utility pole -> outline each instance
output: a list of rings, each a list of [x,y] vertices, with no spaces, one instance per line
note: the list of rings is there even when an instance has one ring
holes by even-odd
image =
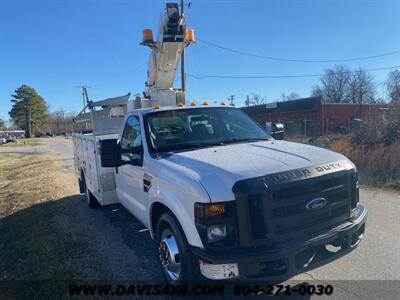
[[[186,83],[185,64],[185,47],[183,47],[181,55],[181,88],[182,92],[185,92],[186,88]],[[184,14],[184,0],[181,0],[180,6],[181,10],[181,20],[183,20]],[[182,24],[183,28],[183,38],[185,38],[185,32],[186,24]]]
[[[32,118],[31,109],[30,105],[27,105],[27,108],[28,112],[27,111],[28,117],[28,137],[31,138],[32,136]],[[28,102],[29,104],[29,99]]]
[[[87,89],[91,87],[84,85],[81,86],[77,86],[77,88],[81,88],[82,90],[83,112],[86,113],[86,107],[89,102],[89,98],[88,94]],[[85,131],[88,130],[89,127],[87,122],[84,122],[84,129]]]
[[[250,106],[250,98],[248,94],[246,97],[246,105],[247,107]]]
[[[87,89],[91,87],[84,85],[81,86],[77,86],[77,88],[81,88],[82,90],[82,94],[83,108],[84,110],[86,106],[89,102],[89,99]],[[86,112],[86,110],[83,111]]]
[[[11,102],[16,103],[22,103],[23,107],[25,111],[25,132],[26,138],[31,138],[32,134],[32,120],[30,102],[30,98],[26,98],[22,99],[12,99]]]
[[[84,86],[83,86],[83,98],[84,104],[83,102],[84,108],[89,102],[89,98],[87,90],[88,87]]]
[[[232,95],[228,97],[228,101],[230,102],[230,106],[235,106],[234,101],[235,95]]]

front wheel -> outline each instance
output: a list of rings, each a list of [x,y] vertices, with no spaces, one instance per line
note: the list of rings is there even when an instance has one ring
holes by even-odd
[[[198,279],[198,266],[195,262],[190,248],[187,242],[181,227],[174,217],[168,213],[164,213],[159,219],[157,227],[157,238],[159,245],[159,259],[163,274],[167,282],[171,284],[178,284],[184,282],[191,282]]]

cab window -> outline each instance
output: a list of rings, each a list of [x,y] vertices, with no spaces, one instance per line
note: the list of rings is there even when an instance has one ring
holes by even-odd
[[[124,150],[129,150],[133,148],[142,146],[142,139],[141,134],[140,123],[138,117],[134,116],[130,116],[127,120],[123,133],[121,141],[121,149]]]
[[[235,143],[269,139],[271,137],[244,113],[240,110],[235,108],[208,107],[210,108],[192,108],[175,110],[157,111],[152,112],[144,116],[145,129],[148,131],[148,144],[151,152],[163,152],[189,150],[205,147]]]

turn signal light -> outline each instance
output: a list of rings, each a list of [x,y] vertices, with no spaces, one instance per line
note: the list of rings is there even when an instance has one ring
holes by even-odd
[[[198,219],[205,219],[214,217],[222,215],[225,213],[225,205],[222,203],[214,203],[216,204],[199,205],[201,204],[195,205],[195,218]]]

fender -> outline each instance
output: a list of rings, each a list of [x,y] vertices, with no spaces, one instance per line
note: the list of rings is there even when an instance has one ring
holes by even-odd
[[[152,214],[152,210],[155,203],[160,203],[166,206],[174,215],[177,219],[183,230],[187,240],[190,245],[196,247],[203,248],[203,245],[194,222],[194,207],[192,208],[192,212],[188,212],[186,208],[183,206],[182,201],[179,201],[174,194],[167,190],[159,190],[156,197],[152,198],[150,202],[148,218],[148,228],[153,239],[155,235],[155,228],[153,228],[151,220]]]
[[[160,203],[167,207],[174,215],[177,219],[183,230],[189,245],[196,247],[203,248],[203,245],[195,224],[194,213],[194,203],[208,203],[211,201],[209,195],[201,183],[194,177],[177,170],[169,165],[164,163],[160,164],[163,160],[153,160],[148,160],[147,173],[152,176],[152,183],[151,187],[148,191],[147,222],[151,237],[154,238],[156,229],[153,226],[151,221],[153,208],[155,203]]]

